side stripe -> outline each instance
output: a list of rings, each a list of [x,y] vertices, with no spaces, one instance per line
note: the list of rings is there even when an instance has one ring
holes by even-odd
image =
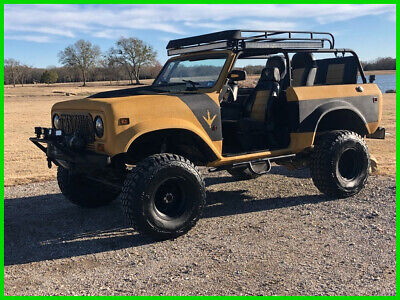
[[[222,140],[222,128],[220,108],[212,98],[205,94],[175,94],[175,96],[181,99],[190,109],[194,114],[200,123],[211,139],[213,141],[218,141]]]
[[[366,123],[377,122],[379,118],[379,105],[378,101],[374,102],[373,97],[379,97],[378,95],[374,96],[370,95],[368,96],[363,96],[340,98],[332,98],[311,100],[295,101],[291,101],[287,102],[288,113],[290,124],[290,128],[292,132],[313,132],[320,116],[329,110],[340,109],[349,109],[355,111],[365,118]]]

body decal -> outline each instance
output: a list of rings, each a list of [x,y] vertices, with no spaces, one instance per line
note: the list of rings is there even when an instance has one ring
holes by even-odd
[[[205,94],[175,94],[175,96],[179,98],[189,107],[211,139],[213,141],[218,141],[222,140],[222,134],[221,117],[220,108],[214,100]]]

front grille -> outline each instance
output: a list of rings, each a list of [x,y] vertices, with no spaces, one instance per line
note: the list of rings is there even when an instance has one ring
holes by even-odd
[[[93,143],[95,139],[94,125],[92,118],[89,114],[82,115],[84,114],[61,114],[60,116],[61,130],[67,135],[75,134],[85,139],[87,143]]]

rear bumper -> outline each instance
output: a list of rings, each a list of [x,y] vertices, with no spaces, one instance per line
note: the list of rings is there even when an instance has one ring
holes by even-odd
[[[111,162],[110,156],[91,152],[85,150],[81,151],[75,151],[66,146],[65,141],[65,137],[61,131],[47,128],[35,127],[36,137],[31,137],[30,140],[32,142],[41,150],[46,154],[49,167],[51,167],[51,163],[69,169],[74,169],[86,172],[91,172],[95,170],[101,170],[107,167]]]
[[[385,128],[382,127],[378,127],[376,131],[374,133],[366,135],[367,138],[374,139],[385,139]]]

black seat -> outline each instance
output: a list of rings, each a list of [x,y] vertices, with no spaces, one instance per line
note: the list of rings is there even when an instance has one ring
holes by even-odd
[[[285,90],[289,84],[287,73],[287,70],[286,61],[284,57],[277,55],[276,56],[272,56],[268,58],[266,65],[267,69],[269,67],[275,67],[279,69],[280,77],[279,86],[280,84],[280,90]]]
[[[265,148],[268,143],[267,132],[274,130],[273,106],[278,98],[279,92],[280,73],[278,68],[274,67],[267,67],[262,70],[260,78],[256,86],[254,91],[247,101],[244,112],[244,118],[238,121],[238,133],[240,142],[244,151],[252,150]]]
[[[292,58],[292,64],[291,62],[292,70],[292,87],[301,86],[312,86],[314,83],[317,67],[316,62],[314,58],[312,53],[300,52],[295,54]]]
[[[269,104],[271,104],[270,100],[271,96],[276,98],[279,93],[279,89],[280,73],[278,68],[274,67],[266,67],[262,70],[260,78],[253,92],[249,97],[248,101],[246,101],[244,112],[244,117],[252,119],[257,121],[264,122],[266,119],[266,115],[265,113]]]

